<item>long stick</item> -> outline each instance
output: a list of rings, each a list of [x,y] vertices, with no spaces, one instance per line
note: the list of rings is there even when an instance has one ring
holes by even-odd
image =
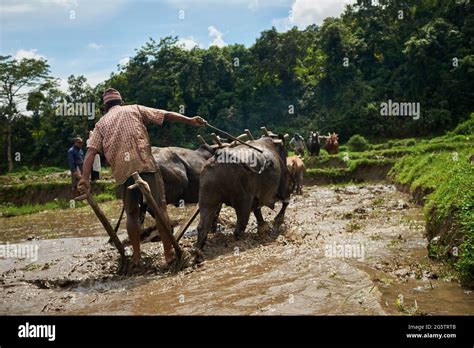
[[[199,212],[199,207],[196,207],[195,209],[185,222],[175,234],[174,234],[176,241],[180,242],[179,241],[182,237],[191,224],[195,219],[197,216]],[[141,238],[149,237],[148,236],[149,234],[154,231],[158,229],[157,228],[156,224],[146,228],[142,231]],[[157,237],[160,238],[160,236]]]
[[[178,243],[174,237],[171,230],[171,226],[167,223],[167,219],[164,215],[162,211],[159,207],[151,193],[150,189],[146,181],[145,182],[136,171],[132,176],[136,183],[128,187],[128,189],[135,189],[137,186],[144,196],[145,196],[148,203],[155,214],[155,219],[158,226],[161,224],[162,228],[158,228],[158,233],[165,233],[170,240],[175,250],[177,258],[181,260],[182,252]],[[161,236],[161,240],[164,240],[163,236]]]
[[[259,151],[257,152],[263,153],[263,151],[262,150],[247,143],[241,140],[222,130],[216,127],[215,127],[208,123],[206,123],[206,126],[219,132],[225,135],[231,139],[249,147],[253,149]]]
[[[195,219],[199,212],[199,206],[197,206],[190,217],[188,219],[180,228],[178,232],[175,235],[176,240],[179,241],[186,231],[187,229]]]
[[[114,229],[115,234],[117,235],[118,230],[120,226],[121,221],[124,213],[125,205],[126,204],[123,204],[121,212],[118,220]],[[112,240],[110,237],[108,242],[110,243]]]
[[[75,198],[75,200],[81,200],[86,199],[89,204],[102,224],[109,236],[112,241],[122,257],[125,257],[125,250],[123,245],[117,236],[109,221],[106,217],[102,210],[97,203],[90,194],[86,194]]]

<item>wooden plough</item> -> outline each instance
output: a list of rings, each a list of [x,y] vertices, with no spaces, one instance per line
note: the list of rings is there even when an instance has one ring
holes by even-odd
[[[162,212],[151,193],[148,183],[141,178],[138,172],[134,172],[132,176],[135,182],[127,188],[128,190],[139,188],[149,206],[152,210],[154,214],[156,222],[154,226],[147,228],[149,232],[153,231],[159,226],[158,231],[167,235],[175,251],[177,258],[181,259],[182,255],[182,251],[179,245],[179,241],[199,213],[199,206],[196,207],[177,232],[173,235],[171,226],[169,220]],[[121,270],[126,264],[126,260],[125,249],[117,234],[118,229],[123,215],[123,208],[117,224],[114,229],[102,210],[89,192],[75,198],[76,201],[86,200],[102,224],[121,257]],[[251,145],[247,142],[255,139],[249,129],[245,129],[243,134],[236,137],[209,124],[207,126],[227,136],[232,140],[232,144],[223,143],[221,138],[213,132],[212,136],[214,143],[213,147],[219,148],[243,144],[261,153],[262,150]],[[271,138],[277,138],[277,135],[269,131],[265,127],[261,127],[263,135]],[[208,145],[202,135],[197,136],[202,144]]]

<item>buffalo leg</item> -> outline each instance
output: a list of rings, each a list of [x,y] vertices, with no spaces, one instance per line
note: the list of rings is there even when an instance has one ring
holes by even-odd
[[[220,204],[215,214],[213,222],[211,229],[212,234],[213,233],[216,233],[218,229],[218,220],[222,206],[222,204]]]
[[[199,206],[200,214],[200,220],[197,228],[198,232],[198,237],[196,245],[197,248],[202,249],[205,244],[207,239],[207,235],[211,228],[214,221],[215,216],[219,206],[215,206],[211,207],[207,206]]]
[[[259,227],[265,224],[265,221],[263,217],[261,212],[261,208],[254,208],[253,211],[255,217],[257,221],[257,223]]]
[[[281,209],[275,218],[275,223],[280,224],[284,222],[284,218],[286,209],[289,204],[289,202],[285,201],[282,203],[282,207]]]
[[[253,199],[245,199],[243,196],[242,199],[237,206],[234,207],[236,212],[237,218],[237,223],[236,227],[234,231],[234,235],[236,239],[240,239],[244,234],[250,215],[252,209],[252,205]]]

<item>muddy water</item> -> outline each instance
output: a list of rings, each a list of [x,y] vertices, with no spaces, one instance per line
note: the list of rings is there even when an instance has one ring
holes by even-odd
[[[423,219],[420,208],[410,203],[407,195],[397,192],[393,186],[385,185],[335,187],[306,187],[303,195],[292,198],[284,225],[278,228],[271,223],[276,213],[264,208],[264,216],[271,224],[258,232],[252,216],[244,240],[235,241],[232,235],[235,218],[232,209],[224,208],[221,217],[223,227],[221,232],[210,235],[204,253],[205,262],[177,273],[168,272],[162,263],[162,249],[159,243],[143,243],[142,271],[135,275],[126,277],[116,275],[117,254],[107,242],[103,231],[87,208],[76,209],[82,222],[70,222],[70,210],[58,211],[11,219],[1,219],[1,238],[5,241],[14,241],[31,234],[42,239],[24,242],[39,245],[38,260],[4,258],[1,263],[0,313],[5,314],[202,314],[254,314],[258,315],[289,314],[321,315],[326,314],[385,314],[396,315],[419,314],[474,314],[474,295],[451,280],[444,266],[427,258],[426,241],[423,237]],[[185,209],[170,208],[171,217],[178,222],[183,220],[192,207]],[[104,205],[108,216],[118,217],[119,212],[118,201]],[[192,231],[181,242],[189,250],[196,239]],[[126,238],[123,229],[120,236]]]

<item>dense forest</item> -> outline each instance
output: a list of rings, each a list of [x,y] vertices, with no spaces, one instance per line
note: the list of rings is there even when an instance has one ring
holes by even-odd
[[[245,127],[255,131],[264,124],[275,132],[299,132],[305,135],[311,130],[338,133],[343,142],[356,133],[375,141],[390,138],[439,135],[453,128],[473,111],[474,89],[474,6],[470,1],[420,0],[380,0],[376,3],[360,0],[355,5],[349,6],[339,18],[327,18],[321,26],[312,25],[302,30],[296,28],[280,33],[274,28],[264,31],[251,47],[236,44],[219,47],[185,49],[179,45],[177,36],[150,40],[138,50],[127,65],[122,66],[105,81],[94,88],[90,87],[83,76],[69,76],[67,93],[60,90],[45,61],[25,59],[17,62],[8,56],[0,56],[0,115],[2,126],[0,150],[2,172],[23,166],[52,165],[66,167],[66,152],[76,134],[86,137],[102,114],[101,94],[106,87],[113,87],[119,90],[127,104],[135,103],[181,112],[189,116],[200,115],[216,126],[238,135]],[[196,146],[196,134],[206,131],[175,124],[149,128],[152,145]],[[421,118],[380,116],[381,104],[390,101],[420,103]],[[63,101],[96,103],[95,119],[56,115],[57,106]]]

